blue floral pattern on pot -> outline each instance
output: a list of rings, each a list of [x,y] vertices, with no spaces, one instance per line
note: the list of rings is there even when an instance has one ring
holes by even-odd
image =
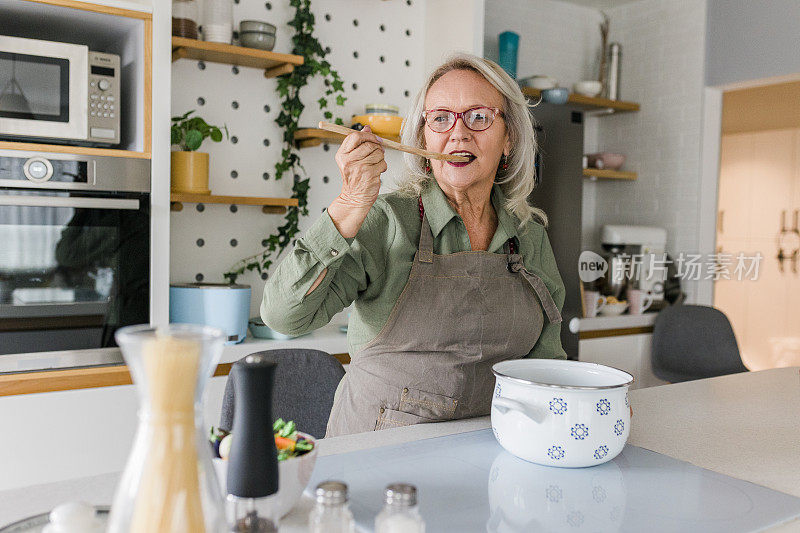
[[[598,460],[602,459],[608,454],[609,450],[608,446],[602,445],[596,449],[594,453],[594,458]]]
[[[549,403],[549,407],[552,412],[557,415],[561,415],[566,413],[567,409],[567,403],[561,398],[553,398]]]
[[[617,436],[621,436],[623,434],[624,428],[624,422],[622,419],[618,419],[615,424],[614,427],[614,432]]]
[[[589,431],[587,426],[583,424],[578,423],[572,427],[570,432],[572,437],[578,440],[584,440],[589,435]]]
[[[565,457],[565,453],[564,449],[560,446],[555,446],[549,447],[548,451],[548,455],[551,459],[555,460],[559,460]]]
[[[611,403],[606,399],[602,399],[597,403],[596,408],[597,412],[601,415],[608,415],[611,411]]]
[[[499,383],[496,385],[495,392],[495,398],[500,398],[501,396],[501,386]]]

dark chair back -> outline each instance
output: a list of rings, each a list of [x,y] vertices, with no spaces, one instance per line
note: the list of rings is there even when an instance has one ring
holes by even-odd
[[[653,373],[661,379],[671,382],[679,382],[712,377],[748,371],[742,362],[735,336],[730,323],[724,313],[712,307],[697,305],[675,305],[662,309],[656,318],[652,340],[652,359]]]
[[[336,358],[323,351],[308,349],[278,349],[258,352],[277,363],[273,393],[272,408],[273,416],[295,421],[299,430],[318,438],[324,437],[328,420],[333,402],[334,394],[339,382],[345,373],[343,366]],[[233,377],[228,378],[225,389],[220,424],[220,428],[230,431],[233,426],[235,399],[235,385]]]

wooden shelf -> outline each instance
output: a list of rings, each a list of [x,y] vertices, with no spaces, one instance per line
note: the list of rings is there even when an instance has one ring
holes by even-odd
[[[640,106],[638,103],[614,100],[596,97],[589,97],[574,93],[570,93],[568,99],[568,104],[583,108],[601,110],[609,110],[612,112],[636,112],[640,110]],[[527,87],[521,87],[522,92],[527,96],[538,99],[541,94],[540,90]]]
[[[270,78],[286,74],[293,71],[295,65],[302,65],[305,59],[301,56],[267,51],[221,43],[208,42],[178,37],[172,37],[172,62],[183,58],[248,67],[256,68],[265,70],[265,77]]]
[[[589,168],[587,169],[583,169],[583,173],[584,177],[595,178],[613,179],[636,180],[638,176],[637,172],[619,171],[604,169],[597,169]]]
[[[96,156],[136,158],[143,159],[151,159],[151,154],[148,152],[137,152],[124,150],[73,146],[65,145],[55,145],[19,142],[0,141],[0,150],[14,150],[40,152],[63,153]]]
[[[286,213],[287,207],[294,206],[298,206],[298,200],[295,198],[277,198],[255,197],[226,196],[184,193],[172,193],[170,196],[170,209],[173,211],[181,211],[183,208],[183,203],[199,203],[261,206],[264,213],[271,214],[281,214]]]
[[[297,130],[294,137],[296,145],[300,148],[312,147],[324,143],[340,143],[344,139],[344,135],[317,128],[302,128]],[[388,136],[382,135],[381,137],[398,142],[400,142],[400,136]]]

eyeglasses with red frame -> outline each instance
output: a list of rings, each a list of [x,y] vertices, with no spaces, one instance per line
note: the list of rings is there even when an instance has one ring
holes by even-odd
[[[492,124],[496,116],[504,117],[503,113],[500,109],[482,106],[478,106],[466,110],[462,112],[456,112],[443,108],[439,108],[423,111],[422,115],[428,127],[433,131],[437,133],[446,133],[453,129],[458,119],[461,118],[465,126],[472,131],[482,131],[488,129]]]

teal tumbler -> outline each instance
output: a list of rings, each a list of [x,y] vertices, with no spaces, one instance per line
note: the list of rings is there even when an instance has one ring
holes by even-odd
[[[505,31],[499,35],[499,46],[498,63],[512,78],[516,78],[517,63],[517,59],[520,35],[510,31]]]

